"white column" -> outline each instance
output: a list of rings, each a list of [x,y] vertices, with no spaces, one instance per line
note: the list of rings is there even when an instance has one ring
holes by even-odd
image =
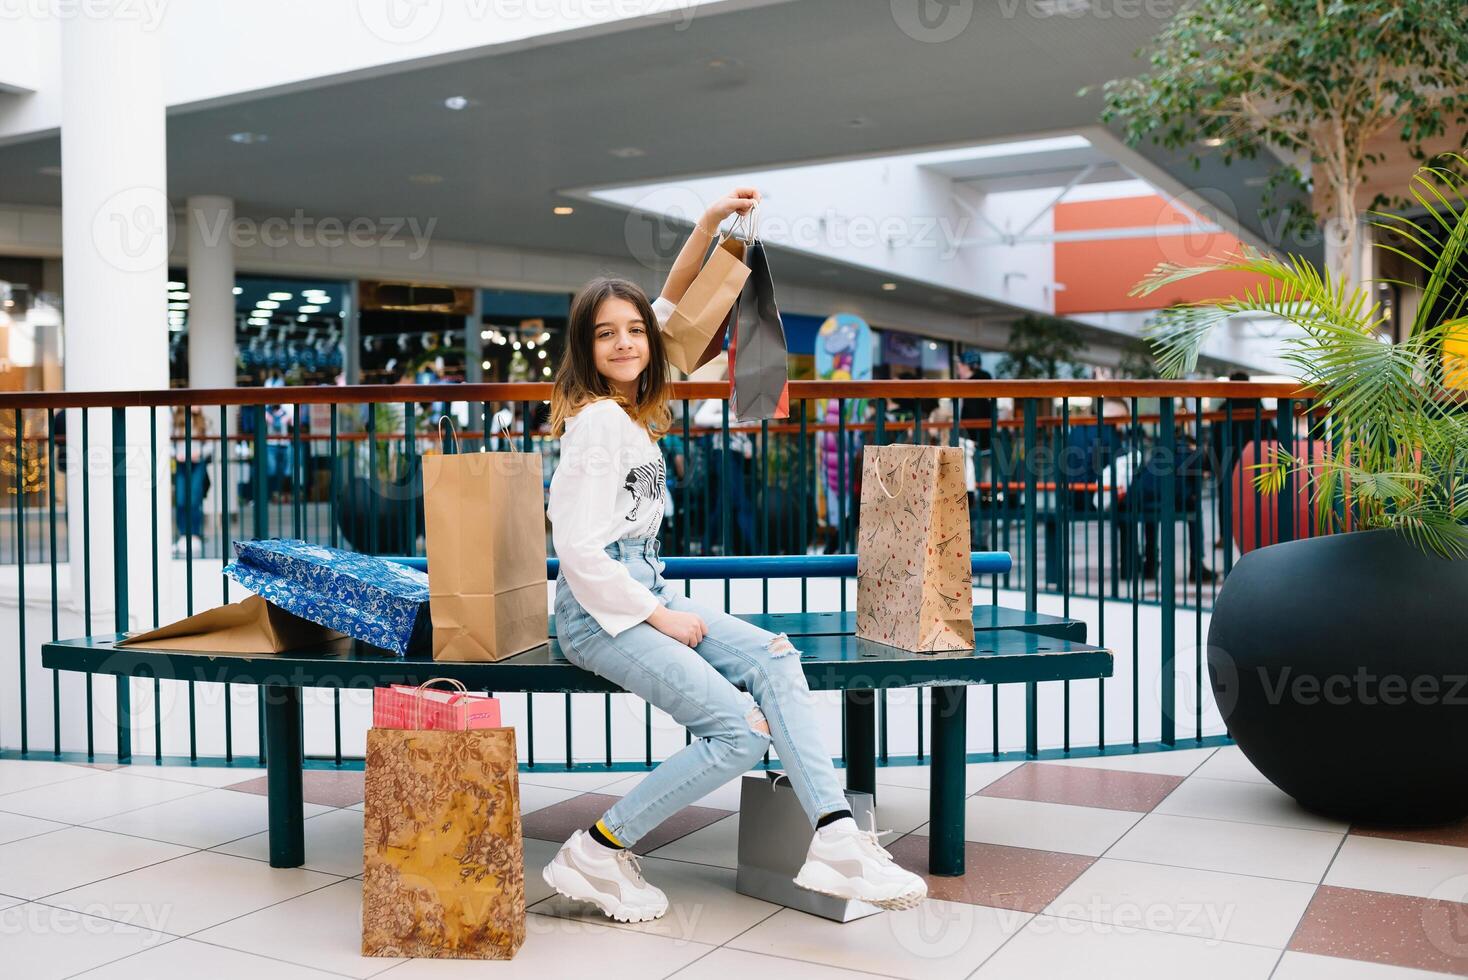
[[[187,244],[187,258],[189,370],[189,388],[231,388],[236,384],[235,323],[235,272],[233,248],[230,230],[234,217],[233,201],[229,197],[202,195],[188,198],[184,216]]]
[[[165,389],[169,386],[166,306],[167,256],[173,218],[167,201],[163,48],[156,25],[118,9],[110,16],[77,16],[64,19],[61,43],[63,240],[66,389],[78,391]],[[92,409],[90,413],[91,458],[82,460],[80,410],[68,411],[68,503],[73,604],[80,610],[82,566],[82,466],[89,472],[93,622],[83,627],[93,632],[111,632],[114,624],[112,410]],[[127,574],[130,626],[151,625],[153,557],[169,530],[168,410],[158,411],[159,462],[150,474],[148,410],[135,408],[126,413]],[[95,682],[97,751],[115,750],[113,681],[99,677]],[[132,685],[134,752],[145,750],[138,736],[151,727],[150,682]],[[80,680],[75,691],[65,695],[63,747],[76,749],[85,725],[77,709]],[[159,486],[160,540],[151,541],[150,479]],[[160,560],[161,593],[169,590],[167,550]],[[162,601],[163,616],[173,611]]]

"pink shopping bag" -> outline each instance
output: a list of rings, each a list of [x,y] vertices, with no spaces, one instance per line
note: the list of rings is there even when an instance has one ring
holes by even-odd
[[[373,726],[377,728],[423,730],[460,731],[501,727],[500,705],[496,698],[468,693],[467,688],[459,681],[449,678],[434,678],[419,686],[401,685],[374,688]],[[431,685],[440,683],[452,685],[456,691],[432,690]]]

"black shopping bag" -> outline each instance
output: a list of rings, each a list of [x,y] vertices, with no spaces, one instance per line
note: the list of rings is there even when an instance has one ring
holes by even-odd
[[[775,298],[767,254],[762,242],[755,238],[745,251],[745,260],[750,270],[737,304],[729,350],[731,384],[730,411],[735,420],[745,422],[789,417],[788,348]]]

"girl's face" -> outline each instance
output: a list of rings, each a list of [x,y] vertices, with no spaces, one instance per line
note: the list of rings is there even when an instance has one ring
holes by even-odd
[[[642,319],[635,305],[620,297],[612,296],[604,300],[597,309],[593,334],[593,357],[596,370],[622,392],[635,397],[638,378],[650,362],[648,331],[649,327]]]

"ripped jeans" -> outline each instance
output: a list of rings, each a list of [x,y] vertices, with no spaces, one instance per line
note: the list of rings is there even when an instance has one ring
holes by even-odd
[[[693,740],[653,770],[602,817],[604,824],[621,843],[630,846],[675,812],[750,769],[760,760],[771,742],[813,827],[820,816],[849,807],[828,752],[823,746],[814,705],[796,649],[783,634],[776,635],[726,613],[703,606],[666,587],[654,537],[617,541],[607,547],[607,553],[626,565],[633,578],[650,589],[661,604],[675,611],[697,613],[709,628],[702,642],[693,649],[642,622],[613,637],[606,633],[573,596],[564,576],[557,577],[555,601],[558,640],[565,655],[574,664],[608,679],[664,711],[692,734]]]

